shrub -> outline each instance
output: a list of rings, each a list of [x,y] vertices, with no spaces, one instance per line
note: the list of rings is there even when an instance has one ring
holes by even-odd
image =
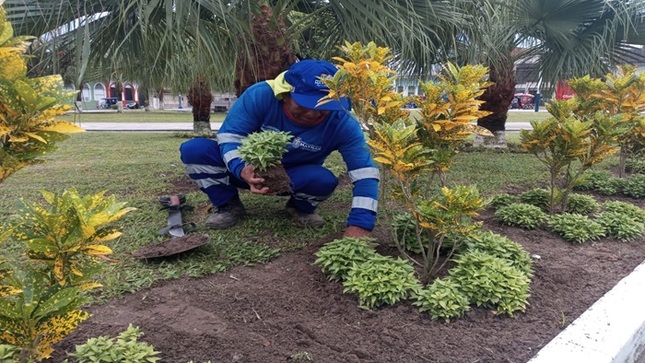
[[[76,346],[76,352],[69,355],[77,359],[78,363],[110,363],[114,362],[123,363],[153,363],[161,359],[156,356],[160,353],[155,351],[154,347],[144,342],[137,341],[143,334],[138,327],[134,327],[130,324],[125,331],[120,333],[116,339],[105,336],[101,336],[96,338],[91,338],[84,344]]]
[[[366,309],[370,309],[385,304],[392,305],[402,300],[416,295],[421,287],[419,282],[415,275],[414,267],[408,262],[399,258],[395,259],[391,257],[376,254],[366,261],[359,264],[354,264],[348,274],[347,278],[344,282],[344,292],[354,293],[358,295],[359,303],[359,307]]]
[[[577,194],[573,193],[569,195],[567,202],[566,212],[585,215],[589,215],[594,213],[598,211],[600,206],[598,202],[591,196],[582,194]]]
[[[536,229],[545,219],[546,215],[540,208],[534,205],[523,203],[514,203],[510,205],[502,207],[495,212],[495,216],[501,223],[512,226],[515,226],[526,229]]]
[[[642,235],[645,230],[645,225],[641,222],[637,221],[629,216],[630,215],[617,212],[606,211],[601,213],[597,216],[596,220],[606,231],[608,235],[622,241],[630,241]]]
[[[645,198],[645,175],[637,175],[627,179],[625,179],[622,188],[623,193],[628,196],[639,199],[640,198]]]
[[[412,304],[419,307],[420,312],[428,312],[433,320],[442,319],[449,322],[451,318],[460,318],[469,308],[469,299],[464,293],[460,291],[460,285],[449,279],[436,278],[430,287],[422,288],[418,295],[416,301]]]
[[[19,361],[20,352],[20,348],[12,345],[0,344],[0,363],[14,363]]]
[[[644,174],[645,172],[645,153],[640,152],[642,153],[636,154],[639,156],[637,157],[633,157],[627,160],[626,163],[626,171],[630,172],[634,174]]]
[[[533,189],[523,193],[519,195],[519,199],[521,203],[529,204],[538,207],[543,211],[547,212],[550,208],[550,192],[545,189]]]
[[[508,261],[480,251],[469,251],[459,256],[455,261],[457,265],[449,271],[449,276],[454,282],[458,283],[462,290],[472,303],[482,307],[495,309],[496,314],[505,313],[512,316],[515,311],[525,311],[528,301],[530,280],[528,276],[518,268],[512,266]]]
[[[405,213],[401,213],[394,215],[392,223],[392,227],[395,231],[398,242],[402,246],[408,251],[419,254],[422,253],[422,248],[419,244],[416,233],[416,221],[410,212]]]
[[[466,240],[467,251],[477,251],[484,252],[490,255],[506,260],[513,266],[524,272],[529,277],[533,276],[532,261],[528,252],[518,243],[506,237],[490,231],[482,231],[475,237],[471,237]]]
[[[518,197],[505,193],[501,194],[499,194],[494,196],[488,204],[488,206],[494,210],[496,210],[502,207],[507,206],[514,203],[518,203],[519,201]]]
[[[621,192],[623,183],[622,179],[614,178],[610,172],[606,170],[593,170],[587,172],[580,178],[579,183],[576,187],[576,189],[583,190],[593,190],[604,195],[615,195]]]
[[[605,236],[605,230],[599,223],[595,222],[587,217],[579,214],[563,213],[564,214],[554,215],[549,217],[547,223],[551,229],[566,240],[575,243],[583,243],[587,241],[596,239]]]
[[[276,165],[280,163],[284,154],[287,150],[286,148],[292,137],[289,132],[281,132],[269,130],[251,133],[243,139],[238,149],[240,156],[246,163],[254,166],[259,171],[264,171],[268,168]]]
[[[645,210],[644,210],[633,204],[627,202],[617,201],[608,201],[603,204],[604,211],[612,212],[616,212],[627,215],[637,221],[645,224]]]
[[[377,254],[373,247],[373,239],[367,238],[355,238],[348,237],[339,239],[326,244],[314,254],[318,257],[314,263],[333,281],[342,281],[346,279],[349,272],[353,265],[363,263]]]

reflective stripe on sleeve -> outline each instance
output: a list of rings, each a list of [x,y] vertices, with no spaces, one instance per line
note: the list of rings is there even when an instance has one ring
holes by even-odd
[[[373,179],[380,180],[380,173],[378,168],[372,167],[362,168],[353,170],[348,172],[348,175],[352,183],[356,182],[357,180],[368,179]]]
[[[223,159],[227,165],[232,159],[240,158],[240,156],[239,152],[236,148],[236,150],[232,150],[228,152],[223,155]]]
[[[230,143],[241,143],[241,142],[244,137],[241,135],[230,133],[223,133],[217,135],[217,140],[219,144]]]
[[[360,208],[369,210],[375,212],[377,212],[378,205],[378,201],[372,198],[364,197],[354,197],[352,201],[352,208]]]

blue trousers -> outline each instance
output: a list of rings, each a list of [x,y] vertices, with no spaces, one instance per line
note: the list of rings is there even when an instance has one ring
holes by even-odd
[[[218,207],[226,204],[238,195],[238,188],[249,189],[249,185],[228,171],[219,149],[217,141],[207,138],[193,138],[181,144],[180,149],[181,159],[189,176],[208,197],[212,204]],[[284,168],[291,179],[292,193],[288,204],[305,213],[313,213],[319,204],[330,197],[338,185],[338,180],[332,172],[320,165],[304,164]]]

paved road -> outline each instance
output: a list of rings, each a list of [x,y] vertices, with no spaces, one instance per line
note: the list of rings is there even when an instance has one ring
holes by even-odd
[[[192,122],[171,123],[134,123],[102,122],[80,122],[78,125],[88,131],[193,131],[193,126]],[[530,123],[526,122],[515,122],[506,124],[506,131],[518,131],[524,129],[530,129],[531,127]],[[211,123],[212,130],[218,130],[222,123]]]

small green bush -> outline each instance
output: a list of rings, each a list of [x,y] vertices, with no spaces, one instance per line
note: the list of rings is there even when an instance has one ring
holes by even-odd
[[[630,241],[638,237],[642,236],[645,229],[645,224],[632,218],[627,214],[619,213],[621,212],[604,211],[597,216],[596,220],[606,231],[608,235],[622,241]]]
[[[629,158],[626,162],[626,171],[635,174],[645,174],[645,153],[640,153],[637,157],[633,157]]]
[[[19,362],[19,359],[21,350],[19,347],[7,344],[0,344],[0,363],[12,363]]]
[[[421,287],[420,283],[416,277],[414,268],[408,261],[396,258],[376,254],[366,261],[359,264],[354,264],[343,283],[345,292],[358,294],[359,306],[364,309],[369,309],[380,306],[384,304],[392,305],[400,301],[417,295]]]
[[[421,312],[428,312],[433,320],[440,319],[444,319],[447,323],[453,318],[458,318],[462,317],[464,313],[470,309],[468,297],[461,291],[459,285],[450,279],[442,279],[438,278],[429,286],[421,289],[413,305],[418,306]]]
[[[328,277],[331,281],[344,281],[353,265],[362,263],[373,257],[377,254],[373,247],[373,243],[374,239],[365,237],[359,238],[346,237],[344,238],[335,240],[326,244],[318,250],[314,255],[318,257],[314,262]]]
[[[628,196],[638,199],[645,198],[645,175],[637,175],[627,179],[625,179],[622,189],[623,193]]]
[[[615,212],[627,215],[637,221],[645,224],[645,211],[639,207],[633,204],[627,202],[617,201],[609,201],[602,204],[604,211],[611,212]]]
[[[472,304],[487,308],[494,308],[496,314],[506,313],[511,316],[517,311],[525,311],[528,304],[530,281],[529,277],[519,269],[510,265],[508,261],[480,251],[470,251],[461,255],[455,260],[456,264],[449,272],[450,279],[459,284],[461,290],[469,299]]]
[[[397,239],[400,241],[406,250],[418,254],[422,253],[422,249],[418,241],[416,234],[415,220],[411,213],[400,213],[395,215],[392,222],[392,226],[395,230]]]
[[[529,253],[518,243],[504,236],[495,233],[491,231],[481,231],[474,237],[467,238],[466,245],[468,251],[475,251],[484,252],[493,256],[506,260],[513,266],[525,273],[529,277],[533,277],[532,261]]]
[[[502,207],[507,206],[514,203],[518,203],[519,201],[518,197],[507,193],[502,193],[504,194],[499,194],[494,196],[488,204],[488,207],[494,210],[496,210]]]
[[[600,209],[600,204],[592,196],[581,194],[572,193],[569,196],[567,201],[566,212],[570,213],[586,215],[590,215],[596,212]]]
[[[494,213],[497,220],[506,225],[515,226],[526,229],[534,229],[541,225],[545,220],[546,216],[544,212],[537,206],[525,203],[514,203],[507,206],[501,207]]]
[[[575,188],[578,190],[592,190],[604,195],[615,195],[620,193],[622,189],[623,180],[619,178],[615,178],[608,170],[591,170],[582,175]]]
[[[545,189],[539,189],[535,189],[529,190],[519,195],[519,199],[521,203],[529,204],[538,207],[543,211],[547,212],[550,208],[550,192]]]
[[[569,242],[578,243],[583,243],[592,240],[598,239],[604,236],[606,232],[600,224],[583,215],[567,213],[550,216],[547,220],[548,226],[556,233]]]
[[[69,354],[80,363],[154,363],[161,359],[156,356],[160,353],[155,351],[154,347],[144,342],[138,342],[137,339],[143,335],[139,328],[131,325],[125,331],[120,333],[116,339],[105,336],[101,336],[96,338],[91,338],[84,344],[76,346],[76,352]]]

